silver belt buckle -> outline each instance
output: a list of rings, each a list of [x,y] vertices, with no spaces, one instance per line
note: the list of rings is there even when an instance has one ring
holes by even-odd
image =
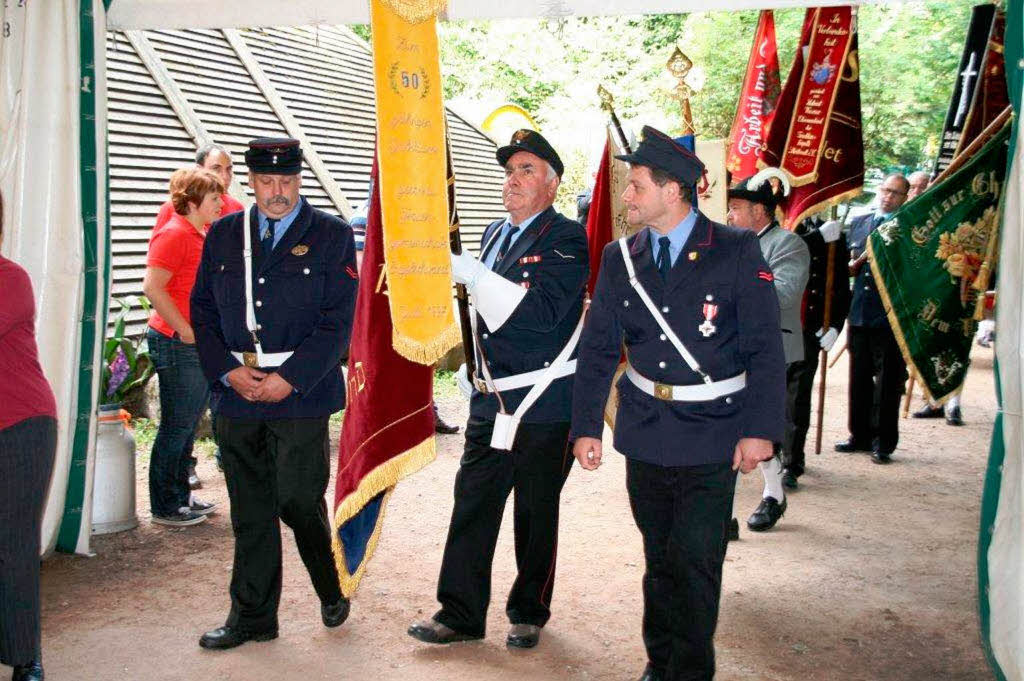
[[[654,383],[654,396],[658,399],[666,401],[673,401],[673,386],[668,384],[658,383]]]
[[[248,367],[257,368],[258,366],[258,356],[256,352],[242,352],[243,360],[243,364]]]

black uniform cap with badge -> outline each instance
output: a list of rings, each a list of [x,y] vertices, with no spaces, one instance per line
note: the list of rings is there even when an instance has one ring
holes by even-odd
[[[727,190],[727,198],[744,200],[765,206],[769,215],[773,215],[777,206],[789,195],[790,187],[788,178],[784,172],[777,168],[767,167],[748,178],[737,183]],[[773,178],[776,182],[772,182]]]
[[[630,154],[616,155],[616,159],[628,162],[632,165],[640,165],[658,169],[666,173],[685,187],[693,187],[706,172],[704,163],[693,153],[667,135],[650,126],[643,126],[641,134],[641,140],[636,150]]]
[[[496,152],[496,158],[501,166],[505,167],[511,157],[516,153],[522,151],[531,153],[549,163],[560,179],[563,175],[564,166],[560,158],[548,141],[538,132],[527,129],[520,129],[513,134],[508,145],[499,148]]]
[[[248,168],[253,174],[266,174],[291,175],[300,174],[302,169],[302,153],[299,140],[289,138],[258,138],[249,141],[249,148],[245,153],[245,161]]]

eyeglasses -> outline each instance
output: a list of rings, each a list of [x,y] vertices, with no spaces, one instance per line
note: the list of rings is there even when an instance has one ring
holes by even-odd
[[[881,188],[878,193],[885,194],[889,194],[898,196],[902,196],[907,195],[908,192],[885,188]]]

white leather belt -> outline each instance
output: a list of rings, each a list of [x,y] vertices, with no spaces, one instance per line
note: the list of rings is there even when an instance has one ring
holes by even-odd
[[[231,355],[238,361],[244,365],[255,368],[275,368],[281,366],[293,355],[293,351],[271,353],[257,352],[241,352],[231,351]]]
[[[643,376],[636,371],[631,364],[627,364],[626,375],[635,386],[645,393],[660,400],[669,401],[696,402],[710,401],[739,391],[746,386],[746,371],[730,378],[714,382],[689,385],[673,385],[655,382]]]
[[[548,370],[548,366],[541,369],[505,377],[493,379],[494,389],[499,392],[519,389],[535,385]],[[555,368],[552,374],[552,381],[575,373],[577,360],[573,359]],[[474,385],[479,392],[486,394],[491,392],[485,380],[474,377]]]

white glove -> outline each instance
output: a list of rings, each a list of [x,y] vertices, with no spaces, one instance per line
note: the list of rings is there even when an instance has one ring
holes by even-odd
[[[826,353],[830,351],[834,344],[838,336],[838,331],[834,328],[830,327],[827,331],[824,329],[819,329],[815,334],[819,341],[820,346]]]
[[[481,274],[487,270],[486,266],[467,252],[463,251],[460,255],[452,254],[451,259],[452,278],[457,283],[465,285],[470,288],[474,287]]]
[[[829,243],[837,241],[842,231],[842,224],[838,221],[834,220],[830,220],[821,225],[818,230],[822,237],[825,243]]]
[[[456,373],[456,383],[461,393],[468,399],[471,397],[473,390],[473,386],[468,377],[466,364],[462,363],[459,367]]]

